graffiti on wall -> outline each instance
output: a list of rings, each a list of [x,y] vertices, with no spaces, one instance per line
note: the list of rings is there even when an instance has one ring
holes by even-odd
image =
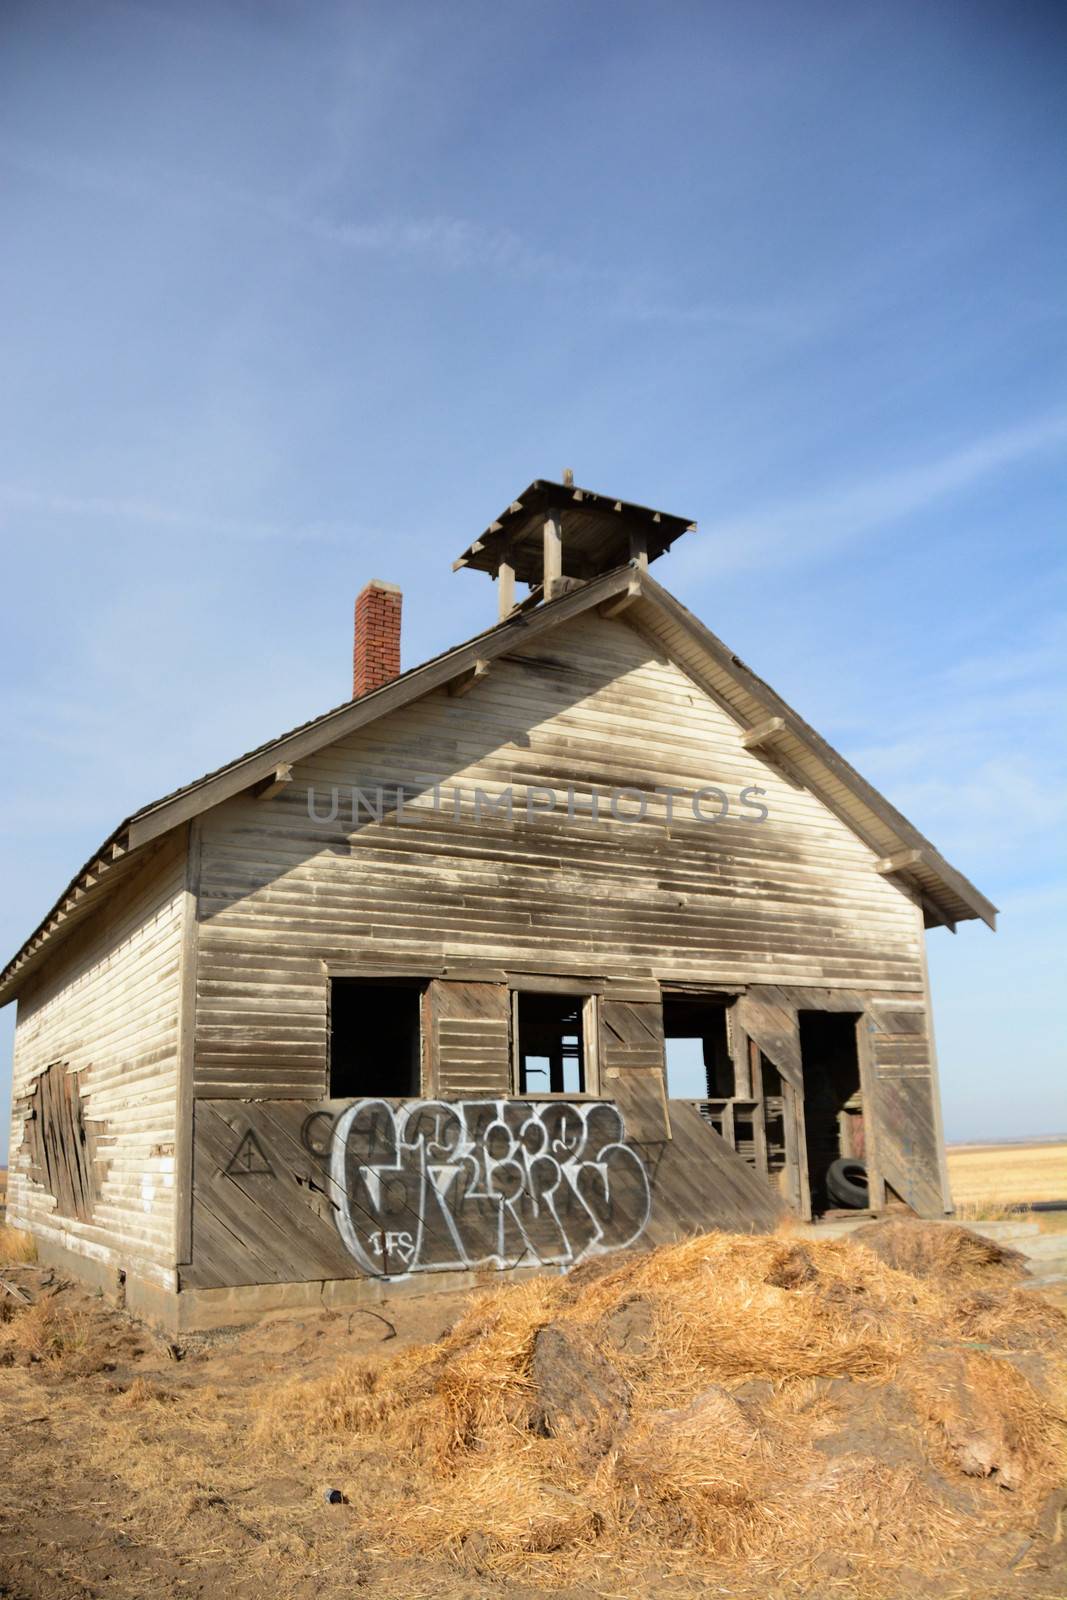
[[[613,1103],[494,1100],[391,1102],[375,1099],[357,1101],[338,1116],[331,1138],[330,1173],[338,1230],[361,1271],[376,1276],[490,1266],[504,1268],[522,1264],[571,1266],[591,1256],[631,1245],[642,1235],[651,1215],[651,1191],[645,1165],[627,1141],[623,1118]]]

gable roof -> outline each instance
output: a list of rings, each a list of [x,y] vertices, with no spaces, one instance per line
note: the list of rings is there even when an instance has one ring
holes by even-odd
[[[927,926],[980,918],[994,929],[997,908],[941,856],[931,843],[753,671],[637,563],[626,563],[534,609],[517,609],[502,622],[354,700],[349,700],[138,810],[122,821],[80,870],[36,929],[0,972],[0,1006],[8,1002],[56,943],[88,917],[129,873],[146,860],[149,848],[177,827],[257,783],[269,782],[279,766],[293,763],[429,693],[481,672],[496,658],[576,616],[599,607],[624,619],[671,659],[745,729],[753,748],[773,749],[773,761],[809,789],[877,854],[879,871],[898,874],[921,893]]]

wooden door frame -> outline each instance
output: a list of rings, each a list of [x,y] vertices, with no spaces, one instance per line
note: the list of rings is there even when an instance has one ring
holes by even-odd
[[[880,1117],[877,1076],[870,1041],[873,1023],[867,1006],[856,1019],[856,1046],[863,1114],[864,1158],[867,1170],[870,1209],[877,1213],[884,1210],[886,1201],[885,1184],[878,1157],[878,1136]]]
[[[803,1090],[799,1091],[782,1075],[783,1120],[786,1149],[786,1170],[791,1200],[801,1221],[812,1222],[812,1209],[808,1168]]]
[[[867,1169],[871,1211],[879,1212],[885,1208],[885,1185],[878,1154],[878,1134],[881,1111],[878,1094],[878,1081],[870,1042],[873,1020],[869,996],[854,990],[820,986],[811,997],[822,999],[822,1004],[793,1004],[799,1044],[800,1038],[800,1012],[807,1011],[828,1014],[852,1014],[855,1018],[855,1046],[864,1123],[864,1159]],[[797,1091],[783,1079],[787,1145],[792,1131],[798,1168],[797,1182],[790,1173],[790,1192],[799,1195],[799,1213],[803,1220],[812,1221],[812,1213],[804,1112],[806,1077],[801,1046],[801,1089]],[[795,987],[790,996],[795,1001],[798,993]],[[793,1127],[789,1128],[791,1111]]]

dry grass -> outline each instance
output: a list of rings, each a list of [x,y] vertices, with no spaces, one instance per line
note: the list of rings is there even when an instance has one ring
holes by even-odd
[[[4,1224],[0,1224],[0,1265],[13,1265],[30,1263],[36,1260],[36,1246],[30,1234]]]
[[[1067,1320],[1047,1306],[999,1287],[975,1300],[978,1265],[965,1248],[928,1278],[897,1270],[857,1243],[710,1235],[638,1258],[591,1282],[543,1279],[485,1295],[438,1345],[405,1353],[383,1369],[352,1361],[321,1381],[286,1383],[266,1398],[258,1439],[347,1470],[342,1486],[395,1551],[447,1554],[480,1570],[555,1581],[603,1559],[692,1573],[696,1562],[745,1561],[751,1570],[815,1574],[829,1556],[862,1573],[871,1595],[895,1568],[947,1564],[976,1532],[966,1506],[983,1512],[991,1529],[1036,1507],[1062,1471],[1063,1414],[1000,1354],[973,1351],[975,1327],[1049,1351],[1063,1338]],[[550,1322],[611,1363],[629,1388],[628,1416],[603,1449],[597,1431],[572,1422],[546,1438],[533,1429],[536,1395],[531,1372],[537,1333]],[[906,1411],[875,1445],[823,1449],[849,1415]],[[610,1328],[621,1307],[647,1307],[645,1336],[633,1344],[614,1348]],[[402,1477],[379,1476],[371,1490],[362,1464],[386,1452],[406,1463]],[[932,1463],[971,1488],[942,1493]]]
[[[1028,1220],[1032,1214],[1030,1203],[1005,1203],[992,1200],[971,1200],[957,1203],[954,1214],[955,1220],[963,1224],[981,1221],[997,1221]]]
[[[82,1310],[58,1304],[54,1299],[45,1296],[24,1307],[16,1307],[9,1298],[4,1301],[4,1319],[0,1324],[0,1347],[56,1368],[66,1368],[80,1361],[92,1344],[95,1332],[93,1319]]]
[[[88,1298],[46,1290],[30,1309],[12,1305],[0,1327],[0,1367],[9,1352],[19,1370],[0,1374],[26,1426],[9,1429],[6,1504],[14,1548],[55,1539],[83,1591],[128,1560],[125,1592],[216,1597],[238,1590],[288,1600],[338,1600],[356,1590],[391,1599],[508,1593],[662,1597],[699,1592],[757,1595],[1004,1597],[1003,1568],[1031,1531],[1046,1492],[1065,1475],[1062,1369],[1067,1317],[961,1247],[944,1254],[944,1227],[929,1242],[926,1273],[904,1272],[853,1241],[713,1235],[614,1263],[603,1274],[536,1279],[479,1296],[436,1343],[344,1357],[343,1316],[297,1331],[267,1326],[174,1362],[150,1341],[135,1370],[127,1320]],[[549,1324],[593,1362],[609,1362],[627,1397],[622,1414],[581,1414],[538,1431],[537,1335]],[[39,1482],[85,1519],[70,1531],[43,1518]],[[99,1569],[79,1564],[86,1524],[103,1540]],[[350,1504],[326,1510],[321,1490],[339,1486]]]
[[[922,1279],[941,1279],[957,1289],[965,1285],[1004,1286],[1016,1283],[1026,1275],[1025,1257],[1010,1245],[986,1237],[965,1227],[920,1226],[910,1220],[887,1218],[861,1226],[854,1234],[854,1241],[873,1251],[886,1265]]]
[[[947,1154],[950,1185],[956,1207],[979,1207],[969,1213],[974,1218],[992,1220],[1008,1213],[1017,1205],[1027,1206],[1044,1202],[1067,1201],[1067,1141],[1044,1144],[949,1146]],[[985,1207],[994,1207],[991,1214]]]

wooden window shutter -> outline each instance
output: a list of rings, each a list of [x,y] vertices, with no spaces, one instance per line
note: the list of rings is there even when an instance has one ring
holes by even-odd
[[[600,1002],[600,1032],[599,1049],[601,1093],[615,1101],[625,1120],[627,1139],[636,1143],[660,1142],[672,1138],[666,1095],[663,1010],[661,1001],[605,999]]]
[[[445,1100],[502,1097],[510,1094],[510,1038],[509,991],[503,983],[436,979],[431,982],[429,1000],[433,1094]]]

